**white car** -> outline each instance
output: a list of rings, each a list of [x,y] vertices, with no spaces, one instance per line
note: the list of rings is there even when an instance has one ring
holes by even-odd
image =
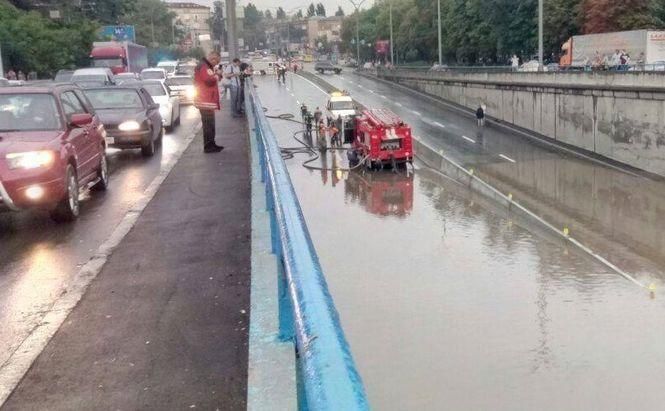
[[[171,131],[176,125],[180,123],[180,102],[178,97],[170,95],[169,89],[163,82],[156,80],[144,81],[141,85],[151,96],[155,103],[159,104],[159,111],[162,118],[162,123],[167,130],[167,131]]]
[[[157,68],[160,68],[165,70],[167,77],[168,78],[173,76],[177,73],[176,72],[178,65],[178,61],[162,61],[157,64]]]
[[[108,68],[86,68],[75,70],[71,78],[70,82],[82,86],[88,86],[111,85],[115,84],[113,72]]]
[[[166,71],[162,68],[147,68],[142,70],[140,76],[141,80],[157,80],[162,82],[166,81],[167,75]]]
[[[339,92],[333,92],[330,96],[326,108],[329,117],[336,119],[341,116],[343,119],[348,120],[357,115],[357,108],[351,96],[345,93]]]
[[[179,98],[181,104],[193,104],[197,93],[191,76],[183,75],[176,75],[166,80],[165,85],[170,89],[171,95]]]

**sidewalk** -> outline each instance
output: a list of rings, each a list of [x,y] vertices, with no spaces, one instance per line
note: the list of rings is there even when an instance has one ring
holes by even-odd
[[[196,137],[127,236],[5,404],[2,410],[181,410],[185,409],[232,410],[246,408],[250,274],[250,177],[246,121],[232,120],[225,109],[217,118],[217,142],[227,148],[220,154],[203,154],[201,136]],[[123,188],[111,186],[112,191]]]

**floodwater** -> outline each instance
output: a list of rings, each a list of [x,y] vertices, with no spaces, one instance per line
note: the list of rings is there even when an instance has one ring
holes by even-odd
[[[665,296],[660,292],[663,279],[646,274],[640,280],[658,287],[654,295],[551,236],[540,227],[516,219],[490,202],[420,164],[414,173],[322,171],[307,170],[300,165],[308,156],[298,156],[287,163],[345,331],[374,410],[437,409],[472,410],[566,410],[621,409],[657,410],[665,408],[665,343]],[[292,80],[288,90],[271,79],[256,80],[261,98],[269,114],[298,113],[299,102],[323,107],[326,96],[309,84]],[[295,145],[291,135],[299,125],[278,120],[270,120],[284,147]],[[328,156],[327,167],[345,162]]]

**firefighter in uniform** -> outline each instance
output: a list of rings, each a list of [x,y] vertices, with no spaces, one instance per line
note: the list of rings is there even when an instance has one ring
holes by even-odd
[[[215,70],[221,59],[219,53],[213,51],[208,54],[207,58],[203,58],[196,68],[194,79],[194,83],[197,93],[195,101],[195,106],[199,109],[201,116],[205,153],[213,153],[222,151],[225,147],[219,146],[215,143],[215,111],[220,110],[220,100],[218,84],[219,77]]]

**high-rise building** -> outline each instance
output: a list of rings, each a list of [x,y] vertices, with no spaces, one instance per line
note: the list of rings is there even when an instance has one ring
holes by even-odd
[[[180,45],[186,48],[201,47],[207,52],[213,49],[212,33],[210,25],[212,14],[211,8],[205,5],[192,2],[166,2],[168,10],[175,14],[173,24],[185,33],[183,43]]]

